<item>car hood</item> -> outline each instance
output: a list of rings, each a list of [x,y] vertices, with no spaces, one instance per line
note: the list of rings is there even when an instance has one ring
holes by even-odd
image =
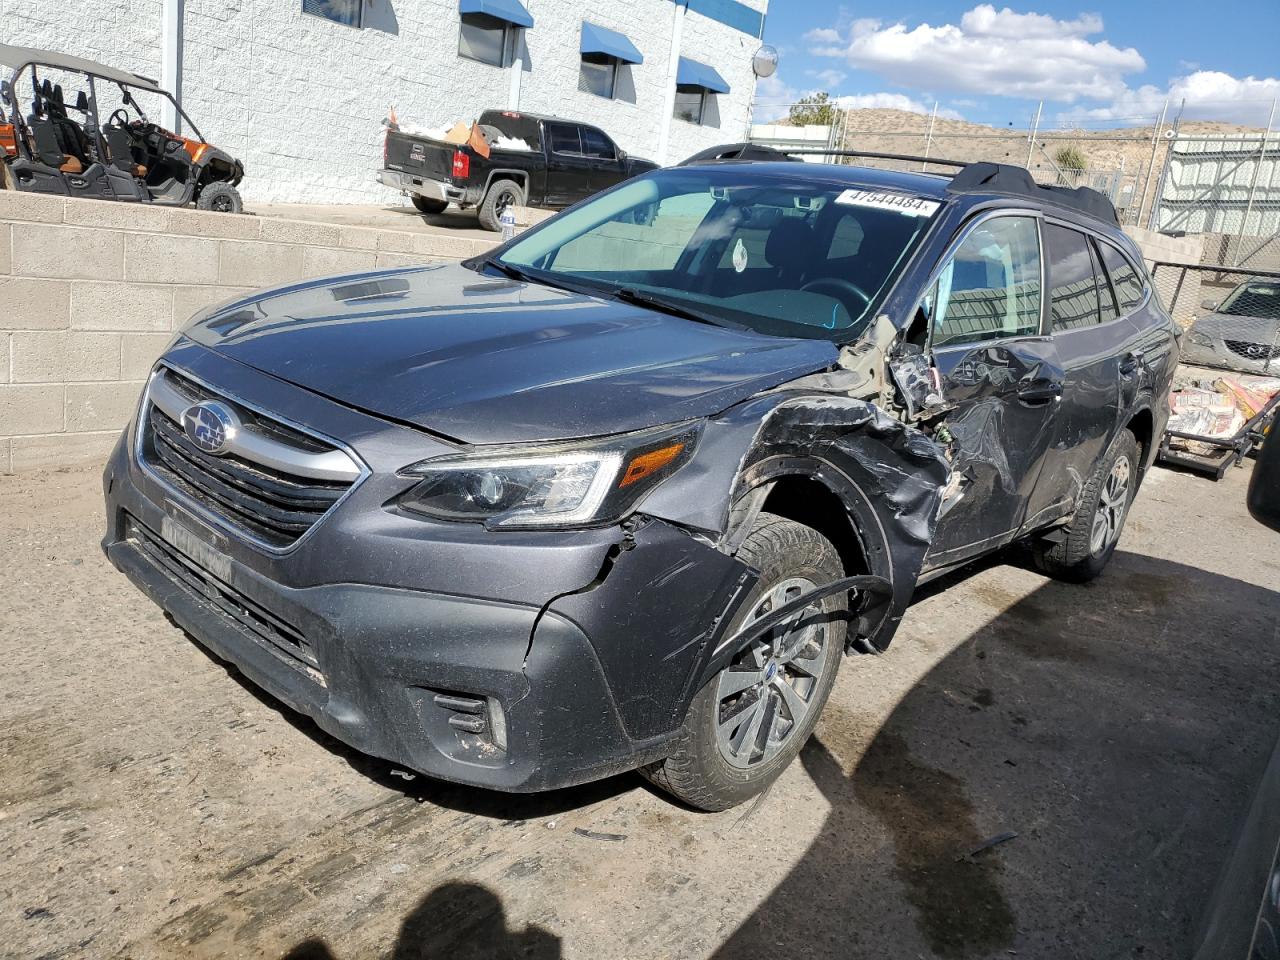
[[[1280,333],[1280,320],[1230,314],[1210,313],[1196,319],[1191,328],[1196,332],[1222,339],[1229,339],[1244,342],[1272,344]]]
[[[225,356],[358,409],[470,443],[546,441],[617,433],[714,414],[760,391],[833,364],[838,350],[828,341],[782,338],[716,327],[609,300],[481,275],[455,264],[360,274],[292,284],[222,305],[196,317],[184,331],[190,339]]]

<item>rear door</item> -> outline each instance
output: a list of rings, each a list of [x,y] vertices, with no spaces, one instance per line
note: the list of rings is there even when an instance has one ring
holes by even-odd
[[[1064,374],[1064,392],[1059,412],[1056,439],[1046,459],[1044,474],[1026,524],[1029,530],[1069,513],[1120,424],[1121,416],[1133,406],[1142,360],[1139,330],[1125,317],[1102,264],[1096,238],[1063,222],[1045,221],[1044,242],[1049,290],[1051,331]]]
[[[613,186],[625,179],[625,166],[621,153],[611,139],[601,131],[593,127],[583,126],[581,130],[583,151],[591,162],[590,185],[592,192],[600,192]]]
[[[547,122],[546,128],[547,170],[547,204],[553,206],[567,206],[591,194],[590,175],[592,163],[583,152],[581,128],[575,124],[556,122]]]
[[[931,329],[930,345],[946,402],[955,406],[945,419],[955,470],[927,559],[929,567],[947,566],[1011,541],[1020,528],[1054,434],[1063,380],[1052,340],[1043,331],[1043,274],[1038,217],[1032,212],[997,213],[971,223],[943,262],[921,305]]]

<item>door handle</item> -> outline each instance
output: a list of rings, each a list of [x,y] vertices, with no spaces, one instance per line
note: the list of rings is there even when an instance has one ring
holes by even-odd
[[[1122,359],[1120,363],[1119,370],[1122,375],[1126,377],[1132,377],[1137,371],[1143,360],[1145,355],[1143,351],[1134,351],[1126,354]]]
[[[1047,404],[1060,399],[1063,393],[1063,385],[1060,381],[1038,378],[1020,382],[1017,388],[1017,394],[1019,401],[1026,405],[1034,406]]]

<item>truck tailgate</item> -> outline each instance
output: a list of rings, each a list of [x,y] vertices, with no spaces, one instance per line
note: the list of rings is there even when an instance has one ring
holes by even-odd
[[[417,177],[439,181],[447,181],[451,178],[453,154],[457,148],[452,145],[422,137],[391,131],[387,137],[386,167]]]

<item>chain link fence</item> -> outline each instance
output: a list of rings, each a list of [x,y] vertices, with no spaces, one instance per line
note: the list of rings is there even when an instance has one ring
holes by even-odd
[[[1152,268],[1153,285],[1160,301],[1185,331],[1182,358],[1185,363],[1248,374],[1280,377],[1280,272],[1258,272],[1213,266],[1157,263]]]

